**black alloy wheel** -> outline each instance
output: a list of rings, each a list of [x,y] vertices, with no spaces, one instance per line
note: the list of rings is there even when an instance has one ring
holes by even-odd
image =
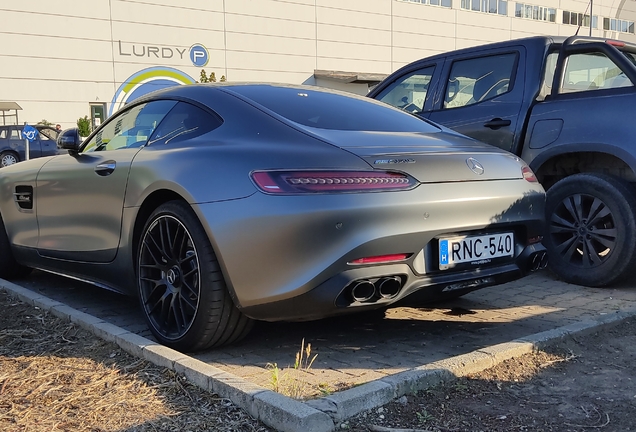
[[[179,350],[194,351],[233,342],[245,336],[251,327],[251,321],[236,308],[229,295],[211,245],[199,221],[186,203],[173,201],[160,206],[149,219],[143,232],[139,248],[138,261],[138,285],[140,301],[147,321],[153,333],[161,343]]]
[[[627,271],[636,259],[636,222],[635,218],[636,200],[629,184],[617,178],[605,175],[588,173],[572,175],[558,182],[548,190],[546,209],[547,234],[544,242],[549,254],[551,270],[567,282],[590,286],[605,286],[624,278]]]

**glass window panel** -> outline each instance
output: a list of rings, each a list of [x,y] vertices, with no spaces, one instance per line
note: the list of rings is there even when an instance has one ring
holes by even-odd
[[[452,0],[441,0],[441,6],[448,7],[452,7]]]
[[[619,67],[603,54],[599,52],[594,53],[572,54],[566,60],[566,65],[564,75],[563,83],[560,90],[561,93],[568,93],[631,86],[632,84]]]
[[[470,9],[471,0],[462,0],[461,4],[461,8],[466,9]]]
[[[489,0],[489,6],[488,11],[489,13],[496,14],[497,12],[497,4],[498,0]]]
[[[549,11],[548,21],[552,22],[556,22],[556,9],[551,8]]]
[[[628,31],[629,23],[626,21],[621,20],[621,30],[622,32],[626,32]]]
[[[610,22],[610,30],[615,31],[617,30],[617,23],[615,19],[611,19]]]
[[[457,61],[453,63],[447,85],[444,104],[446,109],[463,107],[491,99],[506,93],[512,89],[511,80],[517,56],[511,53]]]
[[[474,11],[480,11],[480,0],[472,0],[471,10],[472,9]]]
[[[424,108],[424,104],[427,96],[428,86],[430,82],[435,68],[432,66],[417,71],[407,76],[392,84],[379,95],[377,99],[387,104],[413,112],[421,112]]]
[[[569,24],[570,22],[570,12],[568,11],[563,11],[563,18],[562,20],[563,24]]]
[[[523,4],[517,3],[516,2],[515,11],[515,17],[523,17]]]
[[[629,23],[628,32],[634,34],[635,30],[634,32],[634,22],[631,22]]]
[[[498,6],[498,13],[501,15],[507,15],[507,8],[508,2],[506,1],[500,0]]]
[[[152,101],[144,104],[138,105],[119,114],[103,126],[91,140],[83,147],[82,152],[105,151],[144,146],[155,129],[165,116],[175,105],[176,101]]]
[[[603,18],[603,29],[605,30],[609,30],[610,28],[610,19],[608,18]]]

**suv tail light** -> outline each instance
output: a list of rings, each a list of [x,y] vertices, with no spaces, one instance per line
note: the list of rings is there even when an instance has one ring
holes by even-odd
[[[415,187],[416,183],[414,179],[403,173],[380,171],[254,171],[250,175],[259,189],[266,193],[273,194],[331,193],[348,192],[371,192],[401,190],[407,190]]]

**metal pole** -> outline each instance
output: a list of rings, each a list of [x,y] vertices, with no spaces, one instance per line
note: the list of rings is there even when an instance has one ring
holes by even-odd
[[[25,160],[29,160],[29,155],[30,151],[29,144],[30,144],[28,139],[25,139]]]
[[[590,0],[590,25],[589,34],[590,38],[592,36],[593,20],[593,0]]]

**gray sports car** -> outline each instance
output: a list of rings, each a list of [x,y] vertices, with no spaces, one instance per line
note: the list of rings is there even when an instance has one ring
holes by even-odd
[[[194,351],[237,341],[247,334],[254,320],[312,320],[329,316],[456,297],[476,289],[516,279],[547,264],[542,244],[544,192],[528,166],[512,155],[370,99],[313,87],[257,84],[210,84],[175,87],[146,95],[115,114],[82,143],[75,129],[64,130],[57,142],[68,154],[39,158],[0,170],[0,277],[13,278],[36,268],[80,279],[107,288],[138,296],[150,329],[160,342],[180,350]]]

